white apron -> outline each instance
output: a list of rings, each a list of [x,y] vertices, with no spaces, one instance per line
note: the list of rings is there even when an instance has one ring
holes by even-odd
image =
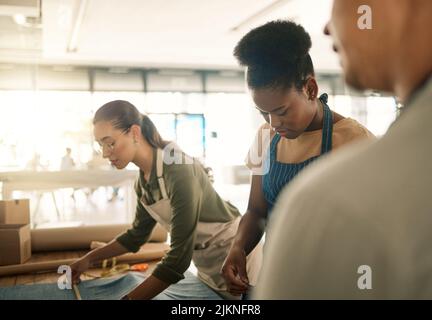
[[[205,283],[220,294],[226,298],[235,299],[239,298],[228,293],[226,285],[221,273],[221,269],[235,237],[240,220],[239,217],[229,222],[223,223],[217,223],[198,222],[197,227],[193,255],[192,259],[198,271],[198,277]],[[161,149],[157,149],[156,164],[156,170],[158,182],[162,197],[162,199],[150,205],[147,204],[144,196],[139,200],[151,216],[169,232],[171,231],[171,225],[172,212],[163,177],[163,154]],[[262,261],[262,244],[261,241],[247,257],[247,272],[250,284],[253,286],[256,284]]]

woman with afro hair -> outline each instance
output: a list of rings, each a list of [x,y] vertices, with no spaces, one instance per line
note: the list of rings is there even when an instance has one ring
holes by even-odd
[[[242,66],[246,67],[246,79],[250,93],[258,111],[262,114],[265,122],[259,129],[254,142],[250,149],[245,163],[252,172],[252,179],[248,207],[240,222],[236,237],[222,269],[222,273],[230,292],[235,295],[247,294],[254,283],[250,283],[247,274],[246,260],[249,253],[259,244],[279,193],[301,170],[324,154],[359,139],[374,137],[367,129],[353,119],[344,117],[331,110],[327,104],[327,93],[319,94],[319,88],[315,76],[313,64],[309,51],[312,45],[310,36],[302,26],[290,21],[279,20],[267,23],[250,31],[239,42],[234,50],[234,55]]]

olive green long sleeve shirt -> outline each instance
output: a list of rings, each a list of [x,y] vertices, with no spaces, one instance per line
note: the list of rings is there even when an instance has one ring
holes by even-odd
[[[159,279],[170,284],[175,283],[184,278],[183,274],[188,268],[192,259],[196,229],[199,222],[228,222],[240,216],[238,209],[221,198],[214,189],[202,165],[195,160],[193,164],[163,164],[163,176],[172,211],[171,230],[170,235],[171,241],[170,250],[153,271],[153,275]],[[135,219],[131,228],[117,238],[117,241],[129,251],[136,252],[149,238],[156,222],[142,205],[140,199],[144,198],[148,204],[152,204],[162,199],[162,195],[158,183],[156,175],[156,149],[154,149],[152,170],[148,183],[144,178],[142,170],[135,185],[138,200]]]

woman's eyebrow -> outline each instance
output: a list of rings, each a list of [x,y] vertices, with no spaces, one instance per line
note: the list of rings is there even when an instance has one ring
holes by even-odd
[[[110,136],[106,136],[101,139],[99,140],[96,140],[97,142],[102,141],[102,142],[107,139],[109,138],[113,138]]]
[[[273,113],[278,111],[286,107],[287,106],[283,105],[279,107],[278,107],[273,110],[269,112],[268,111],[264,111],[257,107],[257,106],[255,107],[258,111],[266,113]]]

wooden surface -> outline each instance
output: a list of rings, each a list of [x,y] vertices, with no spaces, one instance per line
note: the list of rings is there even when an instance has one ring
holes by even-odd
[[[12,286],[17,285],[25,284],[48,283],[56,283],[61,275],[61,274],[54,272],[46,272],[44,273],[27,274],[21,275],[0,277],[0,287]],[[78,258],[84,255],[89,251],[83,250],[81,251],[64,251],[54,252],[34,253],[29,261],[25,262],[28,263],[41,262],[45,261],[75,258]],[[149,269],[144,273],[150,274],[156,265],[160,261],[153,261],[149,262],[145,262],[149,264]],[[89,269],[87,273],[92,275],[99,276],[102,270],[103,269],[97,268],[99,269]],[[82,274],[81,279],[84,280],[93,279]]]

